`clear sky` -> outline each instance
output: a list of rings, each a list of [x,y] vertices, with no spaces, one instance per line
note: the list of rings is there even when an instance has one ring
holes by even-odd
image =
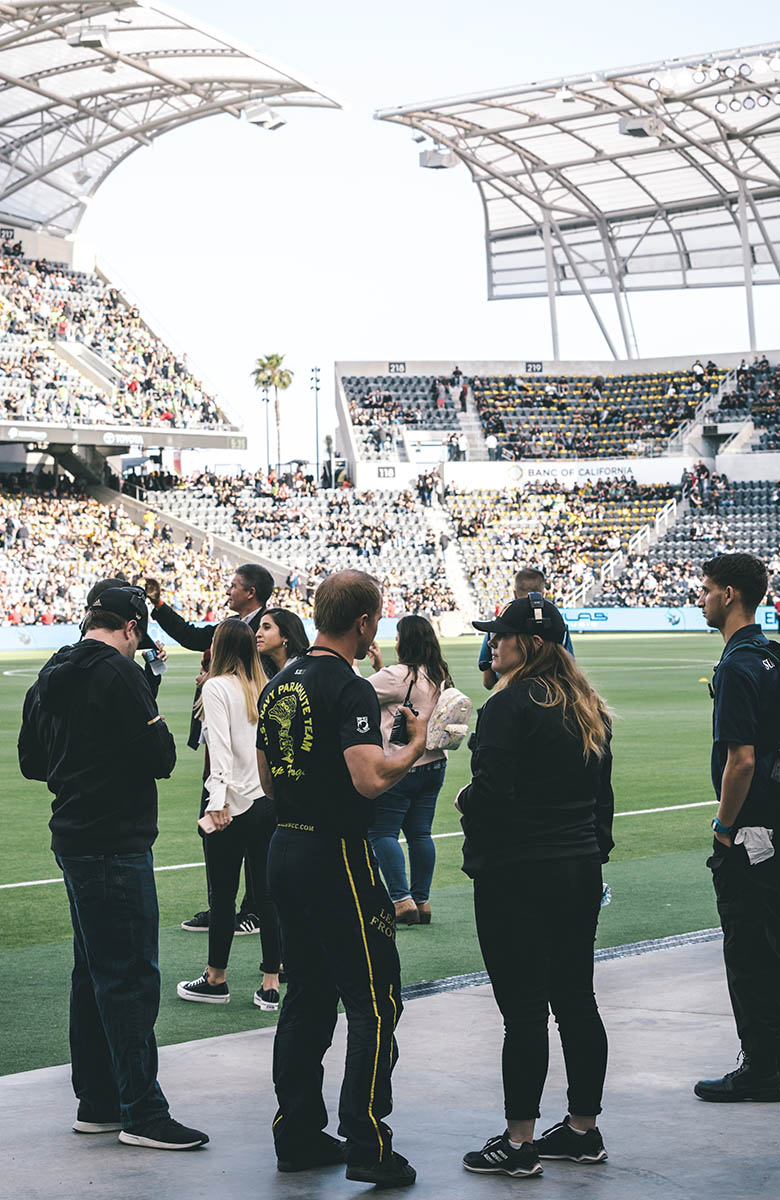
[[[80,231],[104,260],[250,429],[254,462],[264,459],[259,399],[248,376],[257,356],[283,352],[296,380],[284,398],[283,457],[314,454],[314,413],[308,378],[315,363],[322,369],[321,440],[334,423],[332,365],[338,359],[543,359],[551,356],[546,300],[487,302],[482,209],[465,166],[449,171],[421,171],[410,131],[372,119],[375,109],[601,69],[775,41],[780,33],[776,4],[758,0],[744,7],[729,0],[657,0],[650,6],[599,0],[530,4],[507,0],[394,0],[393,5],[370,5],[353,0],[289,0],[285,5],[243,0],[182,0],[177,8],[234,36],[345,101],[348,111],[290,110],[284,128],[270,133],[226,116],[195,123],[134,154],[112,175],[91,204]],[[635,295],[631,304],[641,355],[714,353],[748,346],[742,290]],[[562,358],[608,357],[607,349],[583,302],[571,298],[559,304]],[[764,288],[756,291],[758,345],[780,346],[780,289]]]

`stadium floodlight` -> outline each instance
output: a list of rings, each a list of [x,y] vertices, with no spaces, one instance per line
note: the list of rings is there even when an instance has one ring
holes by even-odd
[[[751,94],[747,94],[744,98],[742,103],[744,109],[749,110],[753,109],[756,104],[755,98]]]
[[[693,73],[693,82],[697,84],[701,84],[705,82],[707,77],[703,63]]]
[[[729,109],[734,112],[740,111],[742,107],[741,101],[735,96],[730,100],[729,105]]]
[[[575,93],[564,84],[555,94],[555,99],[562,103],[573,103],[576,99]]]
[[[81,187],[88,183],[91,177],[89,173],[84,168],[83,162],[78,170],[74,172],[74,176],[73,177],[76,183]]]
[[[279,114],[263,103],[246,105],[241,112],[248,122],[271,131],[276,130],[284,126],[286,122]]]
[[[419,163],[420,167],[430,169],[447,169],[457,167],[459,159],[453,152],[444,150],[439,147],[432,149],[421,151],[419,157]]]
[[[714,107],[716,112],[720,114],[725,114],[728,110],[726,102],[720,97],[716,102]]]
[[[87,25],[74,28],[66,34],[66,40],[69,46],[87,48],[97,50],[109,48],[109,32],[106,26],[97,26]]]
[[[418,134],[412,137],[412,142],[419,144],[425,142],[426,138],[424,134]]]
[[[740,75],[745,78],[749,77],[752,73],[752,67],[750,63],[744,62],[740,64],[739,71]]]
[[[721,69],[718,64],[714,64],[708,68],[708,73],[709,79],[714,82],[720,79],[721,75]]]
[[[655,91],[659,91],[661,87],[661,81],[657,77],[653,76],[648,81],[648,86],[651,90]]]
[[[731,79],[735,78],[737,74],[737,70],[732,64],[728,64],[723,69],[722,73],[726,78]]]
[[[770,98],[767,93],[761,92],[757,97],[757,103],[759,107],[765,107],[770,103]]]
[[[780,91],[775,91],[772,96],[772,99],[775,105],[780,105]]]
[[[780,53],[775,53],[769,62],[769,69],[775,72],[780,71]]]

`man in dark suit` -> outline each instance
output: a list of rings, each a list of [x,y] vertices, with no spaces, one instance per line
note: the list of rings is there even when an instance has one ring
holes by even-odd
[[[162,600],[160,584],[156,579],[146,579],[146,595],[152,606],[152,617],[167,634],[186,649],[202,652],[201,670],[198,676],[194,704],[198,699],[202,685],[208,674],[211,646],[216,628],[215,624],[200,626],[189,622]],[[255,633],[274,587],[273,577],[267,569],[254,562],[237,567],[227,589],[227,603],[236,619],[244,620]],[[245,867],[246,891],[236,918],[235,934],[259,932],[259,923],[249,875]],[[209,913],[206,909],[189,920],[182,922],[182,928],[191,931],[208,931]],[[187,746],[197,751],[201,743],[201,720],[192,712]],[[201,798],[201,816],[209,799],[204,787]],[[209,773],[208,758],[206,753],[204,782]]]

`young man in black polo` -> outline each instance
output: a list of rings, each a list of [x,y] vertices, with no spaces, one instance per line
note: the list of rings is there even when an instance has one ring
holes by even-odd
[[[400,967],[395,941],[394,909],[367,838],[375,798],[401,779],[424,751],[428,723],[405,710],[409,742],[386,756],[382,747],[379,704],[372,686],[352,669],[354,659],[363,659],[375,636],[383,598],[375,579],[359,571],[341,571],[325,578],[315,594],[314,618],[318,633],[312,648],[273,678],[261,696],[257,738],[259,771],[264,791],[276,801],[278,825],[269,850],[269,879],[281,922],[288,984],[274,1043],[274,1082],[279,1106],[273,1128],[279,1170],[293,1171],[347,1161],[347,1178],[389,1188],[414,1184],[416,1173],[406,1160],[392,1150],[392,1133],[383,1118],[392,1110],[391,1075],[398,1054],[393,1031],[401,1012]],[[340,999],[347,1016],[347,1055],[339,1108],[341,1143],[324,1132],[328,1119],[322,1096],[322,1059],[332,1039]]]
[[[721,1078],[698,1081],[693,1091],[702,1100],[724,1102],[751,1100],[780,1101],[780,862],[775,847],[780,835],[780,785],[773,780],[780,726],[780,658],[755,621],[755,610],[768,590],[765,564],[750,554],[724,554],[704,563],[699,602],[708,625],[719,630],[726,645],[713,675],[713,738],[711,774],[719,806],[712,824],[715,844],[707,865],[711,868],[724,940],[724,958],[731,1001],[742,1050],[741,1065]]]

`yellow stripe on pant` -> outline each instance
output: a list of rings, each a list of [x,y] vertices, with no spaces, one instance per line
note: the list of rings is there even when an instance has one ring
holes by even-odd
[[[345,839],[341,839],[342,853],[359,920],[362,938],[367,964],[370,990],[372,999],[372,1005],[377,1024],[377,1036],[375,1057],[369,1097],[368,1114],[375,1129],[379,1143],[379,1161],[382,1162],[384,1151],[384,1140],[378,1123],[373,1112],[373,1106],[381,1040],[381,1018],[377,1004],[371,959],[366,934],[365,924],[348,858]]]

